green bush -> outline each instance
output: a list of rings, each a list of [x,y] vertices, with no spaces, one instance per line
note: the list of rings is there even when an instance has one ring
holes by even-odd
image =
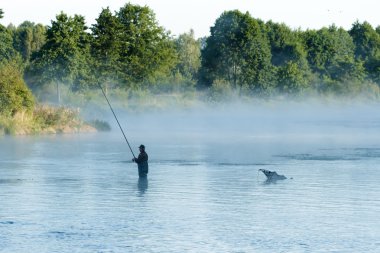
[[[38,122],[43,128],[61,126],[80,124],[79,114],[78,110],[71,109],[69,108],[61,107],[37,106],[33,112],[33,116],[36,122]]]
[[[2,116],[0,114],[0,135],[7,134],[7,135],[16,133],[15,132],[15,127],[14,123],[10,117]]]
[[[9,64],[0,64],[0,114],[7,115],[13,115],[17,112],[22,110],[31,111],[34,107],[34,98],[31,92],[26,85],[22,77],[22,74],[15,65]]]

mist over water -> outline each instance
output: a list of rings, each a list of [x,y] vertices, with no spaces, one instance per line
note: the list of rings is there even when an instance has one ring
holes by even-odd
[[[325,105],[315,102],[303,103],[253,104],[249,105],[239,104],[224,105],[214,108],[203,108],[195,110],[148,113],[140,115],[126,114],[121,114],[123,125],[135,146],[143,142],[152,148],[158,145],[173,145],[174,147],[191,145],[206,149],[208,154],[208,160],[212,159],[216,162],[249,163],[262,163],[276,153],[304,153],[311,145],[329,149],[361,143],[365,145],[376,144],[379,140],[380,116],[377,112],[380,105],[348,104],[329,104]],[[113,126],[114,131],[119,132],[118,125]],[[194,158],[190,156],[190,161]]]
[[[300,103],[233,104],[160,112],[131,113],[115,110],[136,155],[140,144],[145,144],[149,157],[150,170],[147,180],[139,180],[136,165],[129,161],[132,156],[112,115],[107,119],[113,128],[111,132],[75,135],[1,137],[0,145],[0,252],[376,252],[380,246],[379,198],[380,160],[380,105],[352,103],[326,104],[314,102]],[[258,174],[258,169],[274,170],[292,179],[268,182],[263,174]]]

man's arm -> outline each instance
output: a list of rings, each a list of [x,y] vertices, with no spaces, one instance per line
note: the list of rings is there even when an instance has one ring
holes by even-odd
[[[137,158],[133,160],[137,163],[140,163],[148,160],[147,154],[145,153],[146,154],[142,154],[140,153],[138,157],[139,158]]]

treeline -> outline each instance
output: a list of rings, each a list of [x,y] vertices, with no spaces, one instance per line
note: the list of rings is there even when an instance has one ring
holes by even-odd
[[[10,25],[6,28],[0,25],[0,66],[13,66],[15,72],[20,73],[27,84],[34,91],[56,88],[58,100],[60,87],[64,86],[74,92],[85,92],[91,89],[97,89],[100,83],[108,89],[164,91],[204,90],[216,95],[236,91],[242,95],[252,95],[267,96],[278,94],[300,95],[305,94],[319,94],[350,95],[365,94],[375,97],[380,95],[380,27],[374,28],[367,22],[355,22],[348,31],[333,25],[316,30],[293,30],[286,25],[273,22],[264,22],[240,11],[226,11],[216,20],[209,37],[196,39],[192,31],[174,37],[158,23],[151,8],[128,3],[114,13],[108,8],[102,10],[93,25],[87,28],[84,16],[79,15],[69,16],[64,13],[59,13],[49,27],[27,21],[17,27]]]
[[[297,94],[305,92],[330,93],[338,94],[357,93],[367,91],[378,94],[380,80],[380,26],[375,31],[369,23],[354,23],[350,30],[346,31],[333,25],[319,30],[292,30],[284,24],[280,24],[270,21],[266,23],[251,17],[249,13],[242,13],[238,11],[229,11],[222,14],[211,28],[211,36],[206,39],[206,44],[202,51],[202,64],[199,82],[207,87],[219,82],[231,84],[235,87],[242,88],[251,93],[265,94],[278,93]]]

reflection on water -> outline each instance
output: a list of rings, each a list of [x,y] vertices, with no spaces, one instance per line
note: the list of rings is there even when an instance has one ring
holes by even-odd
[[[144,195],[144,194],[148,188],[148,178],[146,177],[139,177],[137,185],[138,189],[139,192],[141,196]]]
[[[2,178],[4,179],[0,179],[0,185],[3,184],[14,184],[21,183],[22,179],[10,179]]]

